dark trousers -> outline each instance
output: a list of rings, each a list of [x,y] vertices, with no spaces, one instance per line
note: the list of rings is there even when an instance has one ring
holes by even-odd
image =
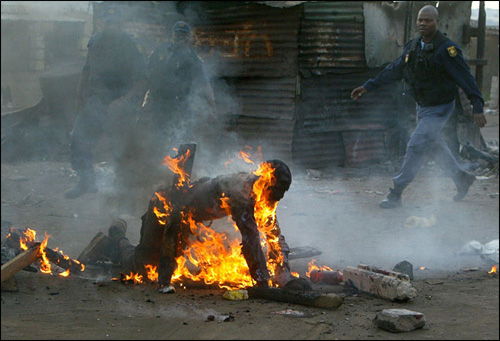
[[[107,108],[114,98],[105,98],[92,95],[86,102],[84,107],[79,113],[75,121],[71,134],[71,142],[70,146],[71,156],[71,165],[74,170],[81,174],[83,172],[92,172],[94,160],[93,152],[97,144],[105,133],[110,135],[110,139],[112,146],[112,152],[115,159],[119,158],[124,152],[127,146],[126,140],[130,136],[132,127],[135,125],[135,114],[137,109],[130,103],[126,103],[115,112],[110,112]]]
[[[404,188],[411,183],[422,166],[430,152],[436,152],[436,160],[444,170],[447,176],[452,177],[461,170],[457,161],[442,136],[442,131],[446,123],[452,114],[455,106],[454,100],[453,102],[436,106],[428,107],[420,107],[417,112],[418,124],[409,141],[407,146],[407,150],[401,170],[393,179],[395,186],[399,188]]]

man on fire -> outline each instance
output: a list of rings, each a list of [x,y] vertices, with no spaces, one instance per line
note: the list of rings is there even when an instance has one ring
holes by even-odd
[[[311,290],[310,283],[291,275],[288,259],[289,249],[281,232],[275,213],[279,201],[290,187],[292,178],[289,167],[282,160],[269,160],[262,163],[257,171],[248,173],[242,172],[210,178],[202,178],[191,184],[176,185],[158,190],[150,201],[147,212],[142,216],[141,235],[139,245],[133,246],[126,237],[126,222],[114,223],[108,231],[116,261],[120,261],[124,270],[147,276],[147,266],[158,268],[158,276],[159,292],[164,293],[176,292],[171,282],[174,273],[178,266],[178,260],[189,245],[189,238],[194,232],[188,221],[199,223],[218,219],[229,216],[233,219],[242,237],[241,244],[241,252],[248,266],[253,285],[261,287],[274,286],[295,290]],[[261,245],[261,233],[267,244],[267,258]]]

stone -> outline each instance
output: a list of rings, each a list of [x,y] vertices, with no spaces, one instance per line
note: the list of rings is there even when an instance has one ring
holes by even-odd
[[[364,269],[360,267],[370,268],[362,265],[359,265],[358,268],[350,267],[344,268],[343,275],[343,279],[347,286],[350,286],[355,288],[362,292],[369,293],[382,298],[394,301],[405,301],[413,299],[417,296],[417,292],[411,283],[408,275],[386,270],[378,270],[378,272],[373,271],[377,268],[371,268],[372,270]]]
[[[425,325],[426,321],[425,315],[421,313],[405,309],[385,309],[378,313],[372,321],[376,327],[391,332],[396,333],[407,332],[415,330],[421,328]]]

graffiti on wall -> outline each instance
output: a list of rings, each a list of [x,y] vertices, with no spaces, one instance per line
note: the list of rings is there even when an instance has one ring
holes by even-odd
[[[209,48],[209,54],[213,54],[217,51],[221,57],[243,59],[241,58],[261,59],[272,58],[274,54],[273,46],[269,35],[258,30],[254,26],[252,22],[242,23],[240,28],[211,31],[202,27],[197,27],[194,31],[194,46]]]

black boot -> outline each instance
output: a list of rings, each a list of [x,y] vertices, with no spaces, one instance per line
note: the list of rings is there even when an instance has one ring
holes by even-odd
[[[391,188],[387,198],[380,202],[379,206],[385,209],[389,209],[397,207],[402,205],[401,195],[402,193],[402,189],[399,189],[396,185],[394,189]]]
[[[80,173],[80,177],[79,181],[75,187],[69,190],[64,194],[65,198],[70,199],[74,199],[86,193],[97,193],[98,189],[95,183],[95,178],[94,174],[92,170],[88,170]]]
[[[473,174],[463,171],[458,171],[456,175],[452,177],[453,180],[456,185],[457,189],[457,193],[453,198],[454,201],[459,201],[463,199],[467,194],[470,187],[473,183],[475,181],[475,177]]]

